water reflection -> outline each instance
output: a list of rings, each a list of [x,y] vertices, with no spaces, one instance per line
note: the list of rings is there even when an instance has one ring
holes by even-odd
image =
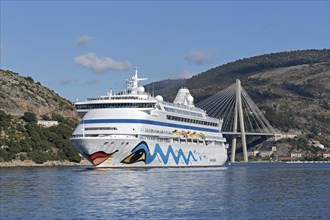
[[[186,168],[182,169],[150,169],[146,170],[140,169],[129,170],[125,169],[116,169],[86,170],[87,175],[82,178],[82,182],[85,187],[78,189],[81,197],[94,193],[95,197],[89,198],[91,203],[95,201],[99,206],[102,201],[102,207],[106,210],[112,210],[111,215],[114,217],[126,216],[131,217],[135,216],[161,218],[166,217],[170,218],[190,215],[198,217],[203,215],[211,210],[217,212],[218,205],[213,202],[215,197],[224,203],[226,198],[224,192],[225,189],[224,172],[227,168],[217,169],[193,169]],[[214,172],[218,173],[217,177],[210,180],[209,176],[210,172]],[[103,215],[110,214],[105,212]],[[90,189],[86,192],[86,188]],[[93,192],[89,191],[93,188]]]
[[[277,166],[230,166],[223,168],[198,169],[194,168],[168,169],[91,169],[77,167],[51,168],[1,168],[1,219],[92,219],[142,218],[163,219],[183,218],[210,219],[219,218],[224,219],[287,218],[310,218],[327,219],[330,214],[329,208],[330,202],[325,193],[330,183],[330,166],[307,167]]]

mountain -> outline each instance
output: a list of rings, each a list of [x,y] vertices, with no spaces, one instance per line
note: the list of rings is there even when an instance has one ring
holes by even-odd
[[[249,78],[255,74],[271,71],[279,70],[283,71],[287,68],[295,69],[295,67],[299,67],[296,70],[300,71],[301,65],[307,65],[311,67],[315,64],[320,64],[328,68],[329,66],[330,50],[325,49],[323,50],[307,50],[275,53],[257,56],[249,58],[245,58],[216,67],[194,76],[188,79],[166,80],[156,82],[146,85],[146,87],[153,87],[156,93],[162,95],[169,101],[173,100],[179,87],[188,87],[192,93],[194,92],[196,103],[206,97],[212,95],[221,90],[235,83],[235,79],[239,78],[246,89],[260,84],[258,80],[264,77],[255,77]],[[329,74],[328,69],[323,70],[305,69],[304,72],[310,72],[312,75],[317,73],[314,71],[320,71]],[[274,73],[267,76],[270,80],[275,79]],[[281,77],[287,75],[287,79],[282,79],[290,81],[290,77],[285,73]],[[291,71],[288,73],[297,75],[298,74]],[[327,82],[323,82],[322,85],[326,83]]]
[[[19,159],[22,161],[31,160],[37,163],[41,164],[47,161],[61,161],[80,162],[80,158],[77,152],[70,143],[69,139],[78,122],[78,117],[71,102],[61,97],[53,91],[36,82],[30,77],[23,77],[16,73],[9,71],[0,70],[0,162],[4,162]]]
[[[76,118],[77,116],[73,104],[69,101],[63,98],[53,91],[43,86],[39,82],[35,82],[31,77],[25,77],[21,76],[17,73],[10,71],[0,70],[0,108],[6,112],[13,115],[22,115],[28,111],[33,112],[38,116],[55,112],[67,117],[71,117]]]
[[[323,144],[330,147],[330,56],[330,49],[322,50],[306,50],[275,53],[257,56],[243,59],[232,62],[213,68],[186,80],[166,80],[153,83],[145,86],[154,88],[155,94],[159,94],[163,96],[165,100],[172,101],[175,97],[176,93],[180,87],[187,87],[195,98],[196,103],[234,84],[236,79],[240,79],[242,85],[260,109],[265,112],[265,116],[275,128],[284,132],[291,130],[306,134],[311,134],[313,138],[320,139]]]

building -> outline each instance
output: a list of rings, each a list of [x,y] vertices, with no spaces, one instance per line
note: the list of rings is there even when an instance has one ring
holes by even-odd
[[[281,161],[291,161],[292,158],[289,156],[281,156],[283,157],[278,157],[278,160]]]
[[[258,155],[262,157],[270,157],[275,151],[276,153],[276,147],[272,146],[274,145],[274,142],[272,141],[264,141],[260,146],[258,149],[253,152],[253,156],[258,156]]]
[[[294,150],[291,152],[291,158],[301,158],[302,156],[302,152]]]
[[[323,149],[326,147],[318,141],[314,140],[310,140],[308,143],[310,147],[311,146],[317,147]]]
[[[40,120],[36,123],[41,126],[45,127],[49,128],[47,127],[58,126],[59,122],[58,124],[58,121],[48,121]]]
[[[294,130],[290,130],[290,131],[284,134],[275,134],[275,141],[280,139],[287,138],[293,138],[297,136],[297,135],[301,135],[301,132],[295,131]]]

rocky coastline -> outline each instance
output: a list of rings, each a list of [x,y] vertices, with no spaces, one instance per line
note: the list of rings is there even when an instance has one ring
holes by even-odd
[[[0,168],[11,167],[55,167],[74,166],[93,166],[88,161],[84,160],[83,160],[79,163],[72,162],[68,161],[47,161],[41,164],[38,164],[34,162],[31,160],[23,160],[25,161],[17,160],[13,160],[9,162],[0,162]]]

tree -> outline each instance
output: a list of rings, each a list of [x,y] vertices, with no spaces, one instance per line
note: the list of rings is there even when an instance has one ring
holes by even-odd
[[[29,123],[37,122],[37,118],[35,114],[31,112],[25,112],[23,116],[23,120]]]
[[[33,151],[35,152],[30,152],[28,153],[28,157],[32,159],[35,163],[40,164],[41,164],[47,161],[48,159],[45,153],[37,151]]]
[[[2,110],[0,110],[0,131],[2,127],[3,128],[6,128],[10,126],[11,118],[12,117]]]
[[[0,162],[8,161],[8,154],[6,150],[1,148],[0,149]]]
[[[25,77],[26,80],[32,83],[34,83],[34,79],[32,77],[28,76],[29,77]]]
[[[42,118],[42,120],[49,121],[52,119],[46,114],[41,116]]]

